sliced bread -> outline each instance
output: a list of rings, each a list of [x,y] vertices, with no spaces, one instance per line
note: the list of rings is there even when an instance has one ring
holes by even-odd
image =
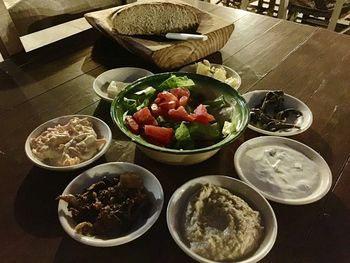
[[[192,7],[185,4],[166,2],[150,2],[142,3],[143,2],[129,5],[123,9],[119,10],[111,16],[111,22],[114,31],[120,34],[127,35],[162,35],[171,32],[195,32],[199,24],[199,20]]]

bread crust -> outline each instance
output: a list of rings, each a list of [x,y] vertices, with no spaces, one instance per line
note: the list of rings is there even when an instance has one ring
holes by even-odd
[[[167,2],[137,2],[119,10],[111,15],[111,23],[114,32],[125,35],[163,35],[169,32],[195,32],[199,25],[199,21],[198,17],[194,11],[194,8],[186,4]]]

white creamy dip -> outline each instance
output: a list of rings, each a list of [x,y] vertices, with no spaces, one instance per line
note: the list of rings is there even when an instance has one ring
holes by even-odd
[[[271,146],[266,145],[264,146],[260,146],[249,149],[244,153],[246,158],[242,158],[241,166],[247,179],[254,185],[267,194],[286,199],[295,198],[301,198],[309,196],[319,185],[319,170],[315,163],[303,154],[287,146],[279,146],[275,145]]]
[[[101,149],[106,142],[105,138],[98,139],[92,124],[87,118],[82,118],[73,117],[67,124],[63,125],[58,124],[54,127],[49,127],[37,137],[31,139],[30,143],[33,154],[40,160],[50,165],[61,166],[68,166],[77,164],[90,159]]]

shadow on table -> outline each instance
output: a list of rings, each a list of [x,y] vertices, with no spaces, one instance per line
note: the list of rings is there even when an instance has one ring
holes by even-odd
[[[87,263],[106,262],[137,263],[141,262],[150,263],[175,263],[180,262],[187,263],[194,262],[181,251],[173,240],[167,228],[165,216],[166,210],[166,202],[164,204],[161,215],[153,226],[142,236],[128,243],[118,246],[101,248],[84,245],[65,235],[60,244],[56,252],[54,260],[55,263],[63,262],[68,263],[82,262]]]
[[[25,178],[18,191],[15,202],[15,217],[20,226],[27,232],[40,237],[54,237],[62,234],[61,226],[58,221],[57,212],[57,202],[55,198],[62,193],[67,184],[73,179],[76,173],[66,173],[48,172],[36,167],[33,167]]]
[[[29,172],[19,188],[16,197],[14,207],[14,213],[16,221],[24,230],[32,235],[40,237],[54,237],[62,235],[63,231],[59,222],[57,213],[58,201],[55,200],[63,191],[69,183],[72,180],[83,171],[88,169],[96,165],[106,162],[105,158],[101,157],[100,159],[86,167],[70,172],[63,172],[47,171],[35,166]]]
[[[350,227],[348,223],[350,219],[350,209],[333,193],[329,193],[327,196],[316,202],[308,205],[296,205],[298,206],[279,204],[274,202],[270,202],[275,212],[278,223],[278,232],[277,239],[271,251],[261,262],[310,263],[323,263],[336,262],[342,263],[349,262],[350,254],[348,249],[348,245],[350,241],[349,231]],[[294,255],[291,257],[285,256],[287,255]]]
[[[111,117],[110,111],[111,107],[111,103],[109,103],[103,100],[100,100],[92,115],[104,121],[109,126],[112,131],[113,139],[124,140],[128,139],[127,138],[119,129],[117,126],[118,125],[114,123]]]
[[[105,37],[98,38],[93,46],[91,57],[94,61],[100,64],[109,69],[121,67],[138,67],[147,69],[154,73],[159,73],[164,71],[145,59],[140,56],[133,54],[117,43],[109,38]],[[208,60],[212,63],[222,64],[223,60],[220,52],[216,52],[204,58]],[[82,67],[83,71],[89,74],[89,70],[84,70],[84,64]],[[176,71],[179,69],[167,70],[170,71]]]
[[[117,43],[106,37],[101,37],[96,40],[93,46],[91,56],[92,60],[102,65],[107,68],[130,67],[138,67],[147,69],[155,73],[161,72],[161,70],[144,59],[139,56],[133,54],[128,51]],[[83,67],[83,72],[84,70],[84,64]],[[88,74],[90,72],[85,72]]]
[[[347,204],[334,193],[330,193],[326,202],[325,208],[319,216],[314,225],[308,238],[303,247],[303,253],[301,253],[301,263],[314,262],[333,262],[342,263],[349,262],[350,256],[350,252],[348,248],[350,243],[350,210]]]

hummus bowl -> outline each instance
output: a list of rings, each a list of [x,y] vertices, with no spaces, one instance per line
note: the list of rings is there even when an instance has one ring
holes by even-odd
[[[255,249],[251,251],[246,255],[234,260],[223,260],[226,262],[231,262],[248,263],[257,262],[269,253],[273,246],[277,236],[277,221],[273,209],[265,198],[259,193],[247,184],[241,181],[227,176],[211,175],[197,178],[189,181],[177,189],[173,194],[168,204],[166,217],[169,231],[177,245],[188,255],[199,262],[208,263],[222,262],[222,260],[213,260],[195,253],[191,247],[191,243],[187,237],[188,208],[193,199],[198,191],[202,186],[207,184],[217,186],[226,189],[232,194],[246,202],[249,207],[260,214],[261,222],[263,229],[262,234],[258,240]],[[229,232],[228,227],[221,229],[223,234]],[[217,226],[221,223],[211,221],[211,224]],[[212,220],[219,217],[212,216]],[[197,225],[197,220],[192,223]],[[203,240],[208,240],[204,235]],[[214,227],[216,231],[220,227]],[[213,252],[208,251],[208,255]],[[247,242],[243,241],[242,244]],[[191,220],[193,221],[193,216]]]

